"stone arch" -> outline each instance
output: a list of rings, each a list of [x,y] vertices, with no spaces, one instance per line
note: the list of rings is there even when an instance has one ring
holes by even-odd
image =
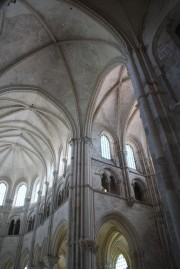
[[[46,237],[43,241],[43,242],[40,249],[41,250],[40,257],[40,261],[43,261],[43,257],[47,255],[48,249],[48,242]]]
[[[109,192],[115,194],[120,194],[120,183],[119,178],[117,172],[112,169],[113,168],[104,167],[102,169],[101,167],[100,173],[99,173],[101,177],[101,183],[103,188],[104,186],[104,190],[105,189]],[[105,176],[105,180],[109,180],[109,186],[107,189],[104,185],[103,187],[103,183],[102,181],[104,176]],[[106,183],[105,184],[106,186]]]
[[[8,252],[2,257],[1,258],[1,264],[3,269],[13,269],[13,264],[14,266],[15,261],[12,254],[9,252]]]
[[[115,151],[117,151],[115,146],[119,144],[117,135],[114,131],[110,126],[106,126],[102,124],[96,124],[94,129],[96,130],[98,137],[100,137],[104,134],[108,139],[110,143],[110,146],[112,158],[110,159],[115,159],[116,155],[117,157],[117,152]]]
[[[64,221],[63,220],[57,228],[54,234],[52,241],[52,255],[57,258],[58,258],[57,263],[57,269],[64,269],[66,268],[67,250],[67,223]]]
[[[106,66],[105,66],[100,75],[94,88],[93,92],[89,105],[87,113],[85,129],[85,132],[88,137],[92,137],[93,125],[94,116],[94,112],[96,101],[101,89],[101,87],[106,76],[115,68],[120,65],[126,65],[126,60],[123,54],[123,49],[121,52],[119,49],[120,56],[115,59],[114,59]]]
[[[41,249],[39,245],[37,244],[34,249],[34,264],[36,265],[40,263],[41,261],[40,256],[41,258]]]
[[[126,260],[129,266],[133,269],[144,268],[144,266],[142,258],[143,252],[140,239],[135,229],[132,225],[128,220],[128,219],[118,212],[114,211],[105,215],[100,219],[98,220],[95,231],[95,235],[96,241],[98,245],[97,258],[97,267],[98,269],[102,266],[114,266],[115,258],[117,255],[118,251],[122,253]],[[118,245],[118,242],[121,242],[121,245]]]
[[[67,240],[67,225],[66,221],[62,220],[64,221],[61,221],[56,230],[53,236],[52,241],[52,252],[53,256],[56,256],[56,258],[59,254],[59,249],[60,251],[61,247],[63,247],[62,252],[64,253],[65,250],[64,249],[65,245],[64,244]]]
[[[21,268],[24,268],[27,263],[28,263],[30,255],[30,252],[28,248],[25,248],[21,256],[21,259],[20,264]]]

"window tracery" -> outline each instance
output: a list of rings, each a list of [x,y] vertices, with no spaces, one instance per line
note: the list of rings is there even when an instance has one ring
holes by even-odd
[[[117,259],[116,264],[116,265],[115,269],[127,269],[128,267],[127,263],[123,255],[121,254],[120,254]]]

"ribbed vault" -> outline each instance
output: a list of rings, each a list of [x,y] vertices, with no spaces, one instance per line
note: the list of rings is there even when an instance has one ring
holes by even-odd
[[[15,182],[20,179],[28,180],[32,180],[38,177],[48,180],[52,176],[52,172],[58,165],[59,159],[59,155],[61,151],[65,152],[66,148],[67,140],[70,134],[70,126],[63,112],[44,96],[37,91],[21,89],[22,90],[14,89],[0,94],[0,155],[1,175],[9,178]]]

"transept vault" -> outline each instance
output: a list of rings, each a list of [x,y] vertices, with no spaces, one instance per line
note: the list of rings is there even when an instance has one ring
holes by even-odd
[[[180,196],[180,165],[179,112],[180,96],[179,92],[180,78],[180,5],[178,0],[138,0],[134,1],[126,0],[85,0],[1,0],[0,5],[0,269],[157,269],[180,269]]]

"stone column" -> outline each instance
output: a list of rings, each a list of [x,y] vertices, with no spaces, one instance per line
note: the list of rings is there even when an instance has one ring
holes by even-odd
[[[133,204],[134,199],[133,199],[130,183],[129,175],[129,171],[127,165],[126,156],[127,152],[122,150],[120,153],[121,154],[121,158],[122,170],[124,179],[125,187],[125,195],[127,199],[128,206],[132,206]]]
[[[27,220],[27,216],[29,208],[30,203],[30,199],[28,196],[25,200],[25,202],[23,207],[24,215],[23,213],[23,218],[21,219],[20,228],[19,236],[18,240],[18,244],[16,252],[16,257],[14,267],[14,269],[19,269],[19,266],[21,258],[21,254],[23,242],[25,232],[26,232],[28,224]]]
[[[34,255],[35,254],[34,251],[35,241],[36,237],[36,233],[38,226],[40,222],[40,218],[39,214],[41,201],[42,191],[43,190],[39,190],[38,193],[37,208],[36,208],[34,228],[32,238],[31,244],[31,248],[29,260],[29,264],[30,268],[32,267],[33,269]]]
[[[9,225],[8,221],[8,217],[12,207],[13,200],[11,199],[6,199],[5,201],[5,205],[3,207],[3,219],[1,220],[1,224],[0,235],[4,235],[8,233]]]
[[[121,195],[122,190],[121,189],[121,184],[122,184],[121,180],[118,179],[117,182],[117,194],[120,195]]]
[[[141,73],[141,80],[143,84],[144,88],[144,92],[150,108],[154,121],[157,130],[162,144],[164,148],[164,154],[168,161],[168,165],[171,171],[172,179],[176,185],[176,188],[180,188],[180,163],[179,159],[180,153],[180,139],[178,131],[177,131],[173,116],[169,108],[167,101],[167,97],[165,94],[164,90],[160,84],[158,79],[155,73],[146,51],[145,47],[141,46],[136,51],[135,59],[138,70],[139,68],[139,73]]]
[[[91,173],[91,155],[90,153],[92,140],[87,137],[83,137],[78,139],[72,139],[71,144],[72,148],[71,169],[70,185],[69,200],[69,211],[68,234],[68,252],[67,263],[68,261],[67,269],[82,269],[86,268],[90,269],[94,269],[96,268],[94,251],[93,253],[92,249],[95,244],[94,239],[94,233],[93,206],[92,208],[93,202],[92,177],[90,173]]]
[[[166,157],[165,150],[167,149],[167,134],[164,129],[165,128],[169,129],[169,123],[166,119],[164,127],[161,118],[158,119],[158,115],[162,116],[162,109],[161,111],[157,108],[158,104],[160,107],[159,90],[157,87],[157,83],[153,81],[149,74],[150,70],[147,71],[148,62],[144,62],[140,51],[136,50],[129,52],[128,59],[128,68],[132,81],[142,120],[151,153],[152,159],[153,159],[161,193],[164,198],[164,205],[166,205],[171,217],[174,230],[171,232],[172,241],[174,245],[174,250],[177,251],[177,243],[180,251],[180,212],[179,208],[180,204],[179,197],[176,191],[176,186],[174,186],[173,177],[177,178],[177,171],[171,171],[169,164],[173,162],[172,155],[169,154],[169,163]],[[162,132],[166,139],[162,141]],[[143,80],[148,77],[151,81]],[[176,236],[173,238],[173,232],[175,231]],[[164,119],[166,116],[168,115],[164,114]],[[154,112],[157,116],[155,118]],[[166,145],[165,146],[164,141],[166,141]],[[168,144],[171,144],[170,140]],[[141,69],[140,71],[137,69]],[[169,153],[171,152],[167,150]]]
[[[55,210],[56,206],[56,192],[57,186],[58,174],[58,170],[55,170],[53,173],[54,181],[53,179],[52,195],[51,204],[52,202],[51,210],[52,214],[50,214],[49,218],[48,231],[47,238],[48,244],[48,248],[47,252],[49,256],[47,257],[52,257],[50,256],[51,254],[52,246],[52,242],[51,238],[52,240],[51,234],[52,236],[52,230],[54,214],[53,214]]]
[[[4,236],[8,234],[9,224],[8,220],[9,214],[11,210],[13,201],[12,199],[6,199],[5,204],[3,207],[3,219],[1,219],[0,232],[0,252],[1,254],[1,250],[3,246]]]

